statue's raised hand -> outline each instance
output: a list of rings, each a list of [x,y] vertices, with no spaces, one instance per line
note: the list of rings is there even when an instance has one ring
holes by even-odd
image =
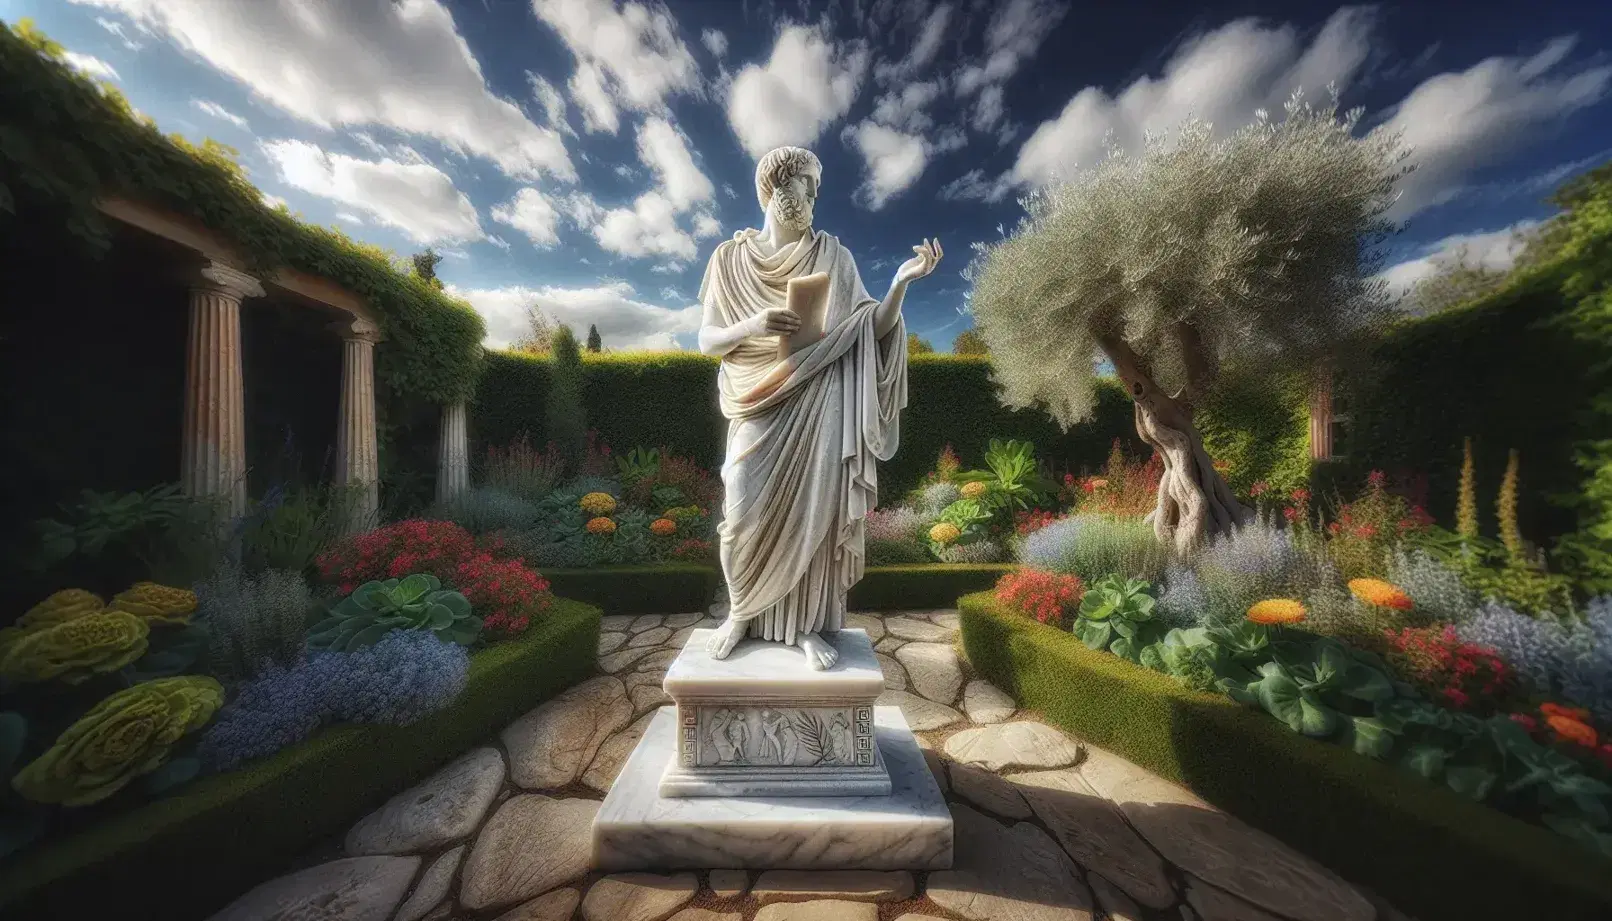
[[[916,255],[902,264],[898,269],[896,275],[896,283],[905,284],[924,277],[931,273],[943,255],[939,240],[925,240],[923,244],[912,247]]]

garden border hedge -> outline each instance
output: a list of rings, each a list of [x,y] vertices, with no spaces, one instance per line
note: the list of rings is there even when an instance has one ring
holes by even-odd
[[[455,703],[411,726],[343,725],[321,731],[311,739],[233,772],[203,778],[171,797],[148,804],[21,855],[0,871],[0,912],[11,917],[96,917],[115,903],[118,916],[175,920],[205,917],[272,876],[391,797],[487,739],[519,715],[594,672],[601,611],[589,605],[561,599],[543,621],[518,640],[489,647],[472,656],[469,683]]]
[[[1612,875],[1606,861],[1550,831],[1471,802],[1391,766],[1293,733],[1277,721],[1221,696],[1193,691],[1172,679],[1109,654],[1088,649],[1076,636],[1005,610],[987,593],[959,598],[962,641],[972,666],[983,676],[1073,734],[1193,790],[1203,798],[1288,843],[1351,880],[1372,888],[1400,909],[1428,921],[1499,917],[1551,918],[1555,921],[1592,921],[1612,917]]]
[[[717,567],[697,564],[660,564],[609,566],[569,569],[542,569],[541,573],[557,596],[597,606],[607,614],[669,614],[708,611],[721,580],[721,572]]]
[[[1000,576],[1019,567],[1015,564],[952,564],[937,563],[867,567],[863,579],[849,592],[848,609],[858,611],[911,610],[951,608],[959,596],[992,588]]]

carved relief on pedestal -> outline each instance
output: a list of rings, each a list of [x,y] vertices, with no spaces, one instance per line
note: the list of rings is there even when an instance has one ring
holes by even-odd
[[[683,766],[697,768],[738,766],[757,767],[865,767],[875,764],[871,706],[811,707],[699,707],[682,709],[679,761]]]

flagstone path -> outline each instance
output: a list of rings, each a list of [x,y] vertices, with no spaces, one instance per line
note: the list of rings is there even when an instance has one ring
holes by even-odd
[[[216,921],[867,921],[1407,921],[1405,916],[1279,842],[1113,754],[1085,744],[1017,709],[1011,697],[970,673],[957,641],[955,611],[852,614],[849,626],[866,629],[878,648],[888,688],[880,703],[901,706],[920,741],[956,820],[954,868],[926,873],[855,871],[735,871],[599,874],[588,867],[591,823],[603,796],[657,708],[670,702],[660,687],[665,670],[694,629],[719,622],[721,601],[705,614],[606,616],[599,646],[599,674],[524,715],[491,740],[367,816],[302,869],[254,888],[213,917]]]

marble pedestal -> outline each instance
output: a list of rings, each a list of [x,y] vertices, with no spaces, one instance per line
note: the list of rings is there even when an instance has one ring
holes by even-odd
[[[657,790],[660,777],[677,746],[679,731],[677,709],[665,706],[658,711],[603,802],[593,825],[593,866],[605,872],[682,869],[796,869],[941,870],[952,866],[954,822],[920,749],[898,707],[874,707],[874,738],[892,785],[888,795],[852,796],[665,797]]]
[[[713,660],[706,648],[712,629],[695,630],[665,676],[664,690],[676,702],[677,738],[657,787],[662,797],[884,796],[893,788],[874,730],[874,702],[884,690],[883,675],[865,630],[843,630],[823,637],[839,651],[839,660],[827,671],[809,669],[799,649],[773,642],[744,639],[725,660]]]

